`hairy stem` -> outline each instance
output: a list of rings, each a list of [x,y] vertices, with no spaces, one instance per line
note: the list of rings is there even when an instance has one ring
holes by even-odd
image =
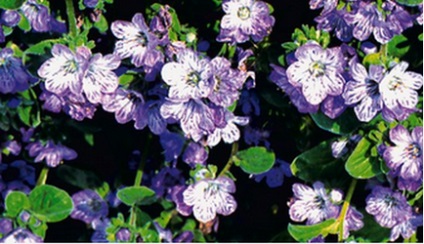
[[[73,0],[66,0],[66,11],[68,20],[69,28],[69,32],[71,36],[72,37],[76,37],[77,33],[77,27],[76,22],[75,9],[73,4]]]
[[[233,158],[236,154],[238,151],[238,142],[234,142],[232,146],[231,154],[226,164],[218,176],[218,177],[222,176],[228,171],[229,171],[234,162]]]
[[[46,182],[48,174],[49,168],[46,166],[44,166],[41,171],[37,181],[36,186],[44,185]]]
[[[339,229],[338,241],[341,242],[343,241],[344,229],[344,223],[348,208],[349,208],[350,202],[352,198],[353,193],[355,189],[357,181],[356,179],[353,179],[349,187],[344,203],[339,217],[338,220],[340,222]]]

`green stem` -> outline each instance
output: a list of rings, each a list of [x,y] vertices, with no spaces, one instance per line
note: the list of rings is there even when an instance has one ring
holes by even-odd
[[[130,215],[129,224],[132,226],[136,227],[136,218],[137,220],[136,211],[135,213],[136,209],[135,208],[137,207],[133,206],[132,206],[130,210]]]
[[[46,166],[44,166],[41,171],[36,184],[37,186],[44,185],[46,182],[48,174],[49,168]]]
[[[222,176],[228,171],[229,171],[234,162],[233,158],[236,154],[238,151],[238,142],[234,142],[232,146],[231,154],[226,164],[218,176],[218,177]]]
[[[68,21],[69,26],[69,30],[70,36],[75,38],[77,34],[77,29],[75,13],[75,9],[73,4],[73,0],[65,0],[66,2],[66,10]]]
[[[343,241],[344,227],[344,222],[348,208],[350,204],[351,199],[356,186],[357,180],[355,179],[353,179],[350,185],[344,202],[340,215],[338,219],[340,221],[339,230],[338,241],[341,242]]]
[[[134,183],[134,186],[140,186],[142,181],[143,173],[147,157],[150,148],[150,144],[152,136],[149,134],[148,138],[147,136],[146,144],[143,150],[142,156],[141,157],[140,162],[138,166]]]

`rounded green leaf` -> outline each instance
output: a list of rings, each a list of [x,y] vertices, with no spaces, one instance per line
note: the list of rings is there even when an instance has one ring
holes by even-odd
[[[397,3],[408,6],[412,7],[413,6],[417,6],[423,2],[422,0],[396,0]]]
[[[310,114],[312,118],[317,125],[319,127],[324,130],[331,132],[338,135],[347,135],[359,127],[360,123],[356,118],[356,117],[352,110],[346,110],[343,114],[335,119],[332,119],[328,117],[321,112],[313,113],[315,114]]]
[[[320,235],[324,237],[338,229],[338,224],[335,219],[329,219],[325,221],[314,225],[295,225],[289,224],[288,227],[288,231],[293,238],[297,241],[302,242],[306,242]]]
[[[12,191],[6,196],[5,203],[5,207],[7,215],[11,217],[15,217],[24,209],[29,209],[30,207],[30,202],[26,194],[22,192],[18,191]]]
[[[273,152],[269,152],[265,147],[251,147],[251,148],[238,152],[234,160],[235,160],[236,165],[240,166],[241,169],[247,173],[252,174],[258,174],[263,173],[271,169],[275,161],[275,156]]]
[[[393,37],[387,45],[388,53],[392,55],[393,56],[400,58],[404,56],[410,49],[410,44],[408,40],[408,38],[403,35],[397,35]]]
[[[373,177],[382,173],[380,169],[380,165],[377,158],[371,156],[371,152],[373,147],[371,142],[364,136],[358,144],[348,159],[345,165],[346,171],[353,177],[359,179],[368,179]]]
[[[26,1],[24,0],[1,0],[0,3],[0,8],[7,9],[17,9]]]
[[[155,196],[155,192],[149,188],[144,186],[131,186],[122,189],[117,192],[117,196],[119,200],[120,200],[125,204],[129,206],[138,205],[148,205],[152,203],[156,200]]]
[[[29,195],[29,199],[31,204],[31,212],[38,218],[43,221],[50,222],[58,222],[68,217],[73,209],[73,204],[72,199],[67,192],[58,188],[54,186],[48,185],[41,185],[33,189]]]

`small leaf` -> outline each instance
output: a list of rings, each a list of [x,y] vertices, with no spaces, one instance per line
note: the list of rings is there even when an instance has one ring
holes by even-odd
[[[37,43],[31,46],[27,49],[24,51],[25,55],[30,54],[38,55],[42,55],[46,53],[47,51],[47,49],[51,49],[51,48],[54,43],[58,43],[58,41],[56,40],[44,40],[42,41]]]
[[[0,8],[7,9],[17,9],[26,1],[24,0],[1,0],[0,3]]]
[[[30,203],[28,198],[26,194],[22,192],[18,191],[12,191],[6,196],[5,203],[5,207],[7,215],[14,218],[17,217],[20,212],[25,209],[29,209],[30,207]]]
[[[344,113],[335,119],[332,119],[328,117],[321,112],[310,114],[312,118],[317,125],[320,128],[338,135],[348,135],[360,126],[360,123],[356,118],[352,110],[346,110]]]
[[[348,159],[345,165],[346,171],[353,177],[359,179],[368,179],[373,177],[382,173],[377,158],[371,157],[372,143],[364,136],[359,142],[354,150]]]
[[[265,147],[251,147],[251,148],[238,152],[234,159],[236,164],[241,167],[244,172],[251,174],[259,174],[267,171],[272,168],[275,161],[275,156],[273,152],[269,152]]]
[[[375,65],[379,65],[383,64],[382,59],[380,53],[373,53],[366,55],[363,60],[363,64],[366,66],[368,66],[372,64]]]
[[[42,185],[36,187],[31,191],[29,195],[29,199],[31,204],[31,212],[39,219],[43,221],[50,222],[58,222],[68,217],[73,209],[73,204],[72,199],[67,192],[54,186],[48,185]]]
[[[410,43],[408,42],[408,38],[403,35],[395,35],[390,41],[387,46],[388,53],[395,57],[401,58],[402,57],[409,51],[410,47]]]
[[[156,200],[155,193],[154,191],[147,187],[143,186],[131,186],[118,190],[117,195],[118,199],[122,201],[125,204],[129,206],[138,205],[148,205],[152,203]]]
[[[288,226],[288,230],[291,236],[297,241],[302,242],[306,242],[320,235],[324,237],[326,236],[333,231],[335,227],[336,221],[335,219],[329,219],[325,221],[314,225],[295,225],[289,224]]]
[[[105,33],[108,29],[108,23],[105,17],[103,16],[105,15],[100,15],[98,21],[94,23],[94,27],[101,33]]]
[[[413,7],[413,6],[417,6],[422,3],[422,0],[396,0],[397,3],[408,6]]]
[[[31,26],[29,21],[24,14],[21,13],[20,16],[20,20],[18,24],[18,27],[25,32],[27,32],[31,30]]]

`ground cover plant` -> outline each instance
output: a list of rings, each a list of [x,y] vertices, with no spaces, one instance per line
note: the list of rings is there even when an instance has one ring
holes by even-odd
[[[307,1],[253,0],[0,0],[0,242],[359,242],[422,242],[423,168],[423,33],[422,0],[313,0]]]

